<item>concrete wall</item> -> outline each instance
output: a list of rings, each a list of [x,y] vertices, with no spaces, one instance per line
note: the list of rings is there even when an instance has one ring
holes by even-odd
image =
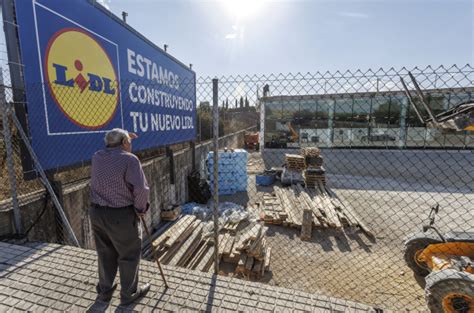
[[[147,224],[154,228],[160,221],[160,211],[172,204],[184,204],[188,198],[187,175],[192,171],[192,149],[185,149],[174,153],[174,168],[175,184],[170,184],[170,159],[164,155],[141,163],[150,186],[150,214],[146,215]],[[60,186],[62,190],[61,197],[64,209],[76,236],[83,247],[88,248],[94,247],[91,235],[88,211],[90,200],[89,178],[85,180]],[[55,212],[49,201],[45,212],[39,222],[32,230],[29,235],[29,240],[38,240],[48,242],[59,242],[66,237],[64,230],[57,226]],[[35,218],[42,210],[44,206],[46,193],[43,189],[28,195],[20,197],[21,212],[23,228],[29,227]],[[0,236],[14,233],[12,222],[11,199],[0,200]],[[243,146],[243,138],[244,130],[236,133],[227,135],[219,139],[219,147],[237,148]],[[195,153],[196,169],[202,168],[208,153],[212,148],[212,141],[196,145]],[[255,127],[247,130],[255,130]]]

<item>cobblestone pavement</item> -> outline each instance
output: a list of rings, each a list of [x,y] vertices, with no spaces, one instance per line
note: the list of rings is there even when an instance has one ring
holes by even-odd
[[[115,292],[114,297],[109,305],[95,302],[95,285],[97,280],[95,251],[54,244],[44,244],[14,245],[0,242],[0,312],[9,311],[84,311],[88,310],[105,311],[240,311],[253,312],[257,311],[298,312],[367,312],[374,311],[368,306],[318,295],[226,277],[214,276],[212,274],[174,267],[164,266],[165,273],[169,286],[168,290],[164,288],[155,263],[145,261],[141,261],[140,279],[151,283],[152,287],[147,296],[137,303],[126,307],[119,307],[119,290]]]

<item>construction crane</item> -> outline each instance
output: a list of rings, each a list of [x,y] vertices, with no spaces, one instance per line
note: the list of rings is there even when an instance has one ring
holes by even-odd
[[[413,75],[409,72],[410,78],[415,88],[416,93],[420,100],[422,107],[419,107],[402,77],[400,79],[406,94],[417,116],[422,123],[432,128],[449,129],[459,131],[474,131],[474,100],[470,100],[465,102],[461,102],[452,108],[436,115],[434,113],[428,104],[418,84]],[[427,117],[422,114],[423,110],[426,111]]]

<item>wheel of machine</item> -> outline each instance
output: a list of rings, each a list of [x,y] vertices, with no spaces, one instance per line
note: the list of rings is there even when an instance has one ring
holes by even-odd
[[[428,245],[442,242],[439,237],[426,233],[418,233],[412,235],[405,240],[404,249],[404,256],[406,264],[418,275],[425,276],[429,274],[429,270],[426,264],[419,262],[417,259],[419,255]]]
[[[461,313],[474,313],[474,275],[466,272],[462,272],[452,269],[448,269],[432,273],[426,277],[425,297],[428,307],[432,312]]]

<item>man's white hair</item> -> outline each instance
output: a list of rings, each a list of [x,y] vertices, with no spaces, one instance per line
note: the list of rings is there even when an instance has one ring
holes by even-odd
[[[124,139],[130,140],[129,134],[126,130],[119,128],[114,128],[106,133],[104,139],[106,147],[117,147],[121,145],[122,145]]]

